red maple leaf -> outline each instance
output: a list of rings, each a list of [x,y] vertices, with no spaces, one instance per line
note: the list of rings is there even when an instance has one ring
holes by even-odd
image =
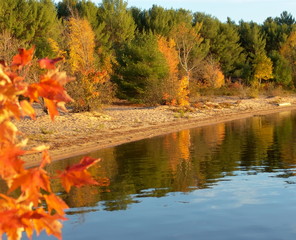
[[[13,57],[12,66],[13,67],[22,67],[30,63],[33,57],[34,52],[35,48],[34,45],[32,48],[27,50],[22,48],[18,50],[19,52],[19,54],[18,54]]]
[[[86,171],[89,167],[93,165],[97,162],[101,160],[88,157],[84,157],[79,163],[67,168],[65,171],[61,172],[59,176],[66,191],[69,192],[72,186],[80,187],[84,185],[89,184],[98,185],[98,182],[92,178],[90,174]]]

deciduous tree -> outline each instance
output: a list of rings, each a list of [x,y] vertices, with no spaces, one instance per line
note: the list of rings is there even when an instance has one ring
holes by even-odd
[[[239,34],[235,25],[230,22],[228,23],[221,23],[218,19],[206,14],[202,13],[194,13],[194,23],[202,23],[203,25],[200,31],[201,35],[209,44],[209,52],[211,53],[211,57],[216,61],[220,63],[222,71],[229,77],[233,76],[237,68],[238,62],[240,62],[241,52],[242,54],[243,49],[240,45],[240,39]]]
[[[272,75],[273,69],[272,62],[270,58],[269,58],[265,55],[256,55],[254,61],[254,79],[259,82],[259,86],[260,85],[262,80],[268,80],[272,78],[274,76]]]
[[[169,68],[169,73],[167,78],[163,80],[163,84],[160,87],[162,86],[163,98],[166,104],[185,106],[189,105],[189,97],[188,80],[185,76],[179,80],[178,67],[179,62],[178,53],[176,49],[176,45],[173,39],[167,39],[164,37],[158,37],[158,48],[165,58],[167,64]]]
[[[207,84],[212,88],[219,88],[225,84],[225,78],[223,73],[220,68],[219,63],[216,62],[213,58],[209,57],[204,61],[204,65],[202,70],[203,74],[203,76],[202,76],[205,83]]]
[[[102,93],[99,91],[101,86],[108,80],[105,70],[98,71],[97,66],[95,62],[95,35],[89,23],[86,19],[74,18],[73,17],[69,19],[69,34],[68,38],[69,50],[69,61],[72,72],[76,77],[76,81],[69,85],[69,90],[72,94],[76,102],[74,105],[74,111],[85,111],[93,110],[99,108],[102,102]]]
[[[176,44],[177,52],[178,50],[179,62],[181,67],[185,73],[189,82],[191,73],[197,66],[199,61],[205,57],[202,41],[204,40],[201,35],[200,30],[203,24],[197,24],[193,27],[189,27],[184,23],[182,23],[176,26],[172,32],[172,36]]]

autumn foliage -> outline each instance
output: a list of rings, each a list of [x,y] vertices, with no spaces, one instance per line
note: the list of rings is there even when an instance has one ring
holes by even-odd
[[[89,22],[85,19],[71,17],[68,22],[69,33],[67,34],[69,50],[68,61],[69,59],[70,69],[71,73],[76,77],[77,80],[68,85],[68,90],[75,100],[73,105],[74,109],[73,110],[77,112],[94,110],[98,109],[106,97],[102,89],[109,87],[108,83],[109,77],[107,71],[110,71],[110,65],[108,68],[107,64],[108,60],[105,58],[105,66],[107,70],[102,70],[95,61],[95,34]]]
[[[44,69],[44,73],[40,78],[40,82],[31,84],[25,82],[26,74],[33,58],[34,48],[28,50],[20,49],[18,54],[14,56],[11,64],[7,65],[1,61],[0,67],[0,176],[6,183],[8,192],[0,194],[0,240],[3,234],[7,235],[8,239],[20,239],[23,231],[30,239],[35,231],[37,235],[42,231],[61,239],[61,231],[62,225],[61,221],[66,220],[64,210],[68,208],[67,204],[52,192],[50,181],[53,178],[60,178],[62,184],[68,193],[72,186],[81,186],[85,184],[98,184],[90,175],[86,170],[100,160],[87,157],[83,158],[81,162],[58,173],[54,176],[50,176],[44,168],[51,160],[46,146],[40,146],[29,150],[25,149],[27,140],[22,138],[22,136],[12,121],[14,119],[18,120],[25,116],[35,119],[36,117],[34,110],[31,104],[38,101],[41,96],[43,98],[51,118],[53,119],[58,113],[58,109],[66,110],[64,104],[72,100],[65,90],[65,84],[72,80],[64,72],[60,72],[55,65],[60,59],[41,59],[39,62],[40,67]],[[24,166],[23,156],[32,153],[41,153],[41,160],[39,166],[27,170]],[[21,95],[29,100],[18,100]]]
[[[180,80],[179,78],[178,69],[179,59],[175,41],[172,39],[166,39],[163,37],[158,37],[158,49],[163,55],[169,68],[169,74],[168,78],[164,82],[164,90],[163,99],[165,102],[165,104],[172,105],[186,106],[189,105],[189,91],[188,78],[184,76]]]

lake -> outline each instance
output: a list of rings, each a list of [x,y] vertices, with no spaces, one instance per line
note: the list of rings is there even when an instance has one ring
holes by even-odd
[[[68,240],[82,239],[125,240],[172,240],[176,239],[229,240],[264,240],[294,240],[296,236],[296,179],[295,175],[296,159],[296,112],[289,111],[265,116],[259,116],[187,130],[130,143],[94,152],[90,156],[103,158],[99,166],[91,168],[91,173],[97,177],[109,177],[111,186],[105,187],[89,186],[73,190],[67,195],[56,181],[52,186],[70,207],[66,214],[70,221],[64,222],[63,239]],[[56,162],[47,167],[49,172],[64,168],[70,164],[78,161],[79,157]],[[55,239],[42,234],[38,239]]]

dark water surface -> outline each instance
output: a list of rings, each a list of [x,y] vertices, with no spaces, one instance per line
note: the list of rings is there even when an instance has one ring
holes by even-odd
[[[57,183],[53,183],[55,189],[71,208],[67,212],[68,221],[64,223],[63,236],[64,240],[89,239],[117,240],[172,240],[176,239],[235,240],[247,239],[287,240],[296,238],[296,179],[295,175],[296,157],[296,112],[284,112],[276,114],[261,116],[193,129],[122,145],[92,153],[91,156],[102,158],[100,166],[91,169],[93,175],[109,177],[111,182],[110,187],[87,187],[72,190],[67,195]],[[47,170],[51,171],[60,170],[79,159],[75,158],[53,163]],[[50,239],[43,233],[39,239]]]

